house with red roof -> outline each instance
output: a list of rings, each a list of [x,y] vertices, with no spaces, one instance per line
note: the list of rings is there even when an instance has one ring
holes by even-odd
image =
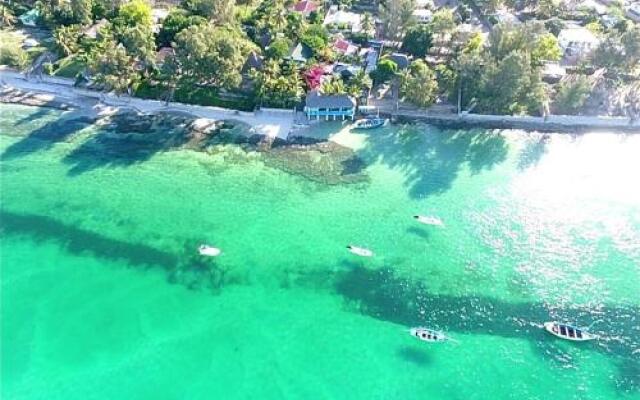
[[[355,54],[358,50],[358,47],[353,44],[347,40],[340,38],[338,38],[333,44],[333,46],[334,50],[342,54],[347,55],[351,55]]]
[[[298,2],[293,6],[293,11],[301,13],[306,16],[310,14],[311,12],[316,11],[318,7],[316,3],[312,1],[308,0],[302,0]]]

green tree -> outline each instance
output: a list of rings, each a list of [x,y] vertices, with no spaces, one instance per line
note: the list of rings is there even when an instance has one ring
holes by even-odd
[[[415,0],[390,0],[385,2],[381,5],[380,14],[383,25],[383,29],[385,38],[395,41],[401,41],[403,38],[406,32],[415,22],[413,15],[413,12],[415,8]]]
[[[73,17],[75,23],[83,25],[89,25],[92,21],[92,0],[70,0],[70,6]]]
[[[376,82],[381,83],[387,82],[397,74],[398,68],[397,64],[393,61],[389,59],[383,58],[378,62],[377,67],[375,71],[374,78]]]
[[[181,4],[183,8],[190,11],[194,14],[202,16],[206,18],[214,20],[217,24],[222,25],[230,23],[234,20],[235,0],[183,0]]]
[[[435,34],[443,35],[452,33],[455,30],[456,26],[455,18],[452,9],[443,8],[434,13],[432,20],[430,24],[431,31]]]
[[[532,63],[539,65],[542,65],[544,61],[556,61],[560,60],[562,53],[556,37],[549,32],[538,37],[531,52]]]
[[[191,15],[185,10],[178,8],[174,8],[167,16],[164,20],[156,40],[159,47],[170,46],[174,40],[176,35],[183,30],[191,26],[206,23],[207,21],[204,17],[197,15]]]
[[[361,27],[362,31],[367,37],[368,38],[373,37],[375,33],[375,23],[372,16],[370,12],[364,12],[361,19]]]
[[[482,94],[478,99],[478,106],[481,111],[502,114],[519,114],[527,112],[537,112],[542,104],[545,96],[539,71],[532,68],[529,54],[521,51],[513,51],[501,61],[485,65],[487,71],[483,78]]]
[[[316,56],[322,53],[328,44],[328,33],[325,27],[321,25],[308,25],[304,32],[302,34],[300,38],[301,42],[308,46]]]
[[[621,43],[624,49],[625,63],[629,70],[629,72],[633,72],[633,69],[638,67],[640,63],[640,28],[636,25],[634,25],[621,35]]]
[[[286,17],[287,21],[285,31],[285,36],[293,40],[299,40],[301,33],[306,31],[307,24],[302,14],[298,13],[289,13]]]
[[[347,87],[347,92],[352,96],[356,98],[360,97],[363,92],[369,92],[372,87],[372,81],[368,74],[366,74],[363,70],[359,70],[349,81]]]
[[[340,77],[336,76],[332,76],[329,80],[324,81],[321,86],[321,92],[326,95],[335,94],[347,94],[347,88],[343,81]]]
[[[298,73],[295,68],[286,64],[282,69],[276,60],[268,60],[265,65],[262,71],[258,71],[252,70],[251,75],[254,81],[256,96],[262,105],[274,107],[288,108],[294,106],[300,99],[303,93],[302,82]]]
[[[119,43],[123,45],[129,54],[137,60],[142,62],[148,65],[152,62],[155,51],[155,46],[153,33],[150,26],[142,25],[136,26],[126,26],[117,28],[115,34]]]
[[[625,62],[625,54],[620,42],[620,39],[617,34],[606,36],[590,55],[590,59],[593,65],[599,68],[605,68],[609,73],[616,74],[621,71]]]
[[[570,82],[562,82],[560,85],[554,100],[554,108],[561,114],[575,114],[583,107],[591,92],[591,85],[588,78],[583,75],[577,75],[574,81]]]
[[[180,72],[180,80],[187,83],[198,83],[211,85],[221,88],[237,88],[242,80],[241,71],[247,56],[255,47],[241,31],[223,27],[217,27],[211,24],[205,24],[190,27],[177,34],[175,44],[175,61]]]
[[[277,60],[281,60],[288,55],[290,49],[292,45],[292,41],[284,37],[282,38],[278,38],[271,42],[269,46],[266,51],[266,56],[271,59]]]
[[[114,23],[116,25],[137,26],[141,25],[152,26],[152,9],[148,2],[144,0],[132,0],[120,6],[118,10],[118,15]]]
[[[111,40],[107,40],[101,46],[100,50],[93,53],[89,59],[88,68],[90,73],[97,84],[102,85],[107,89],[120,94],[125,92],[138,81],[140,77],[135,68],[135,60],[127,52],[123,45],[119,44]]]
[[[424,58],[432,45],[433,35],[430,26],[421,24],[412,27],[408,30],[406,35],[403,40],[402,45],[402,50],[418,58]]]
[[[287,26],[287,8],[284,0],[263,0],[254,11],[251,18],[253,24],[258,32],[267,32],[274,36],[278,33],[284,32]]]
[[[432,104],[435,100],[438,89],[438,84],[436,80],[435,73],[427,66],[425,62],[421,60],[417,60],[411,64],[409,73],[404,76],[401,82],[401,92],[406,100],[420,107],[426,107]]]
[[[482,50],[483,42],[484,44],[484,39],[481,33],[477,32],[472,35],[464,46],[462,50],[463,54],[478,54]]]
[[[78,53],[80,46],[79,42],[81,34],[81,30],[79,25],[72,25],[68,26],[60,26],[53,31],[53,35],[57,49],[61,53],[65,56],[67,56]]]
[[[0,65],[6,65],[20,69],[26,68],[28,66],[29,62],[28,56],[18,43],[11,41],[7,41],[5,42],[0,42]]]

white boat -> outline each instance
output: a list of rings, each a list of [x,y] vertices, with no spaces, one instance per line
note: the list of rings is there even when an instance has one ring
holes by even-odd
[[[351,253],[362,257],[371,257],[375,254],[370,250],[365,248],[349,245],[348,244],[347,248]]]
[[[358,120],[354,122],[354,128],[359,129],[371,129],[383,126],[388,123],[388,119],[376,117],[377,118],[366,118]]]
[[[543,328],[553,335],[558,337],[564,339],[572,341],[586,341],[593,340],[598,338],[598,336],[587,332],[583,329],[571,325],[554,322],[545,322]]]
[[[426,225],[444,226],[444,223],[438,218],[433,216],[429,216],[415,215],[413,218],[417,220],[419,222]]]
[[[423,327],[410,328],[410,334],[420,340],[427,342],[443,342],[451,339],[441,332],[431,329]]]
[[[221,250],[215,247],[214,247],[207,245],[203,244],[199,246],[198,251],[200,255],[205,256],[213,257],[217,256],[221,254]]]

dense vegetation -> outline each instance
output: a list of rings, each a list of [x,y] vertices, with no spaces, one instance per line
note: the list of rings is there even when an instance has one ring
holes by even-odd
[[[50,73],[89,81],[94,87],[119,93],[128,92],[143,96],[249,109],[254,106],[292,107],[300,103],[306,91],[316,88],[326,94],[348,94],[365,102],[374,85],[390,85],[400,100],[425,108],[437,101],[446,101],[477,112],[507,114],[540,114],[550,110],[566,113],[580,113],[595,89],[594,76],[602,77],[608,87],[636,87],[640,61],[640,28],[626,19],[620,9],[610,8],[615,21],[607,25],[591,11],[570,11],[550,0],[465,0],[455,9],[443,8],[434,12],[429,22],[418,23],[414,15],[415,0],[376,1],[362,0],[357,4],[369,10],[360,13],[360,29],[354,32],[344,23],[322,24],[328,5],[318,4],[318,9],[306,14],[290,11],[294,0],[184,0],[158,20],[147,0],[41,0],[36,2],[14,1],[0,6],[0,26],[8,29],[18,24],[16,16],[36,7],[39,13],[39,24],[51,30],[51,50],[60,60],[43,68]],[[545,64],[560,60],[563,56],[557,37],[568,17],[581,21],[600,37],[600,45],[574,68],[572,79],[549,83],[543,80]],[[365,47],[372,38],[386,39],[385,48],[371,74],[364,73],[364,56],[334,47],[336,39]],[[24,68],[34,59],[13,40],[3,39],[0,45],[0,63]],[[486,39],[476,31],[464,29],[474,16],[494,25]],[[495,16],[499,8],[521,13],[522,24],[498,23]],[[635,91],[626,89],[627,103],[634,103]],[[335,4],[348,12],[350,2],[340,1]],[[408,56],[410,62],[402,64],[395,52]],[[327,65],[342,66],[332,73],[326,71]]]

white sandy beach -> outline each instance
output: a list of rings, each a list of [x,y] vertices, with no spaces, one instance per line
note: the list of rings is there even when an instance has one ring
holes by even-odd
[[[95,116],[103,116],[116,112],[121,109],[131,109],[142,113],[171,112],[184,112],[199,118],[206,119],[203,124],[218,120],[237,121],[249,125],[254,133],[273,138],[287,139],[294,123],[294,112],[289,110],[265,110],[254,112],[245,112],[214,107],[191,105],[173,102],[168,104],[162,101],[134,98],[126,95],[121,96],[74,87],[72,79],[45,76],[41,79],[35,77],[26,79],[25,75],[9,69],[0,68],[0,89],[6,97],[11,97],[17,102],[24,102],[28,99],[30,104],[39,105],[54,103],[60,108],[74,108]]]

